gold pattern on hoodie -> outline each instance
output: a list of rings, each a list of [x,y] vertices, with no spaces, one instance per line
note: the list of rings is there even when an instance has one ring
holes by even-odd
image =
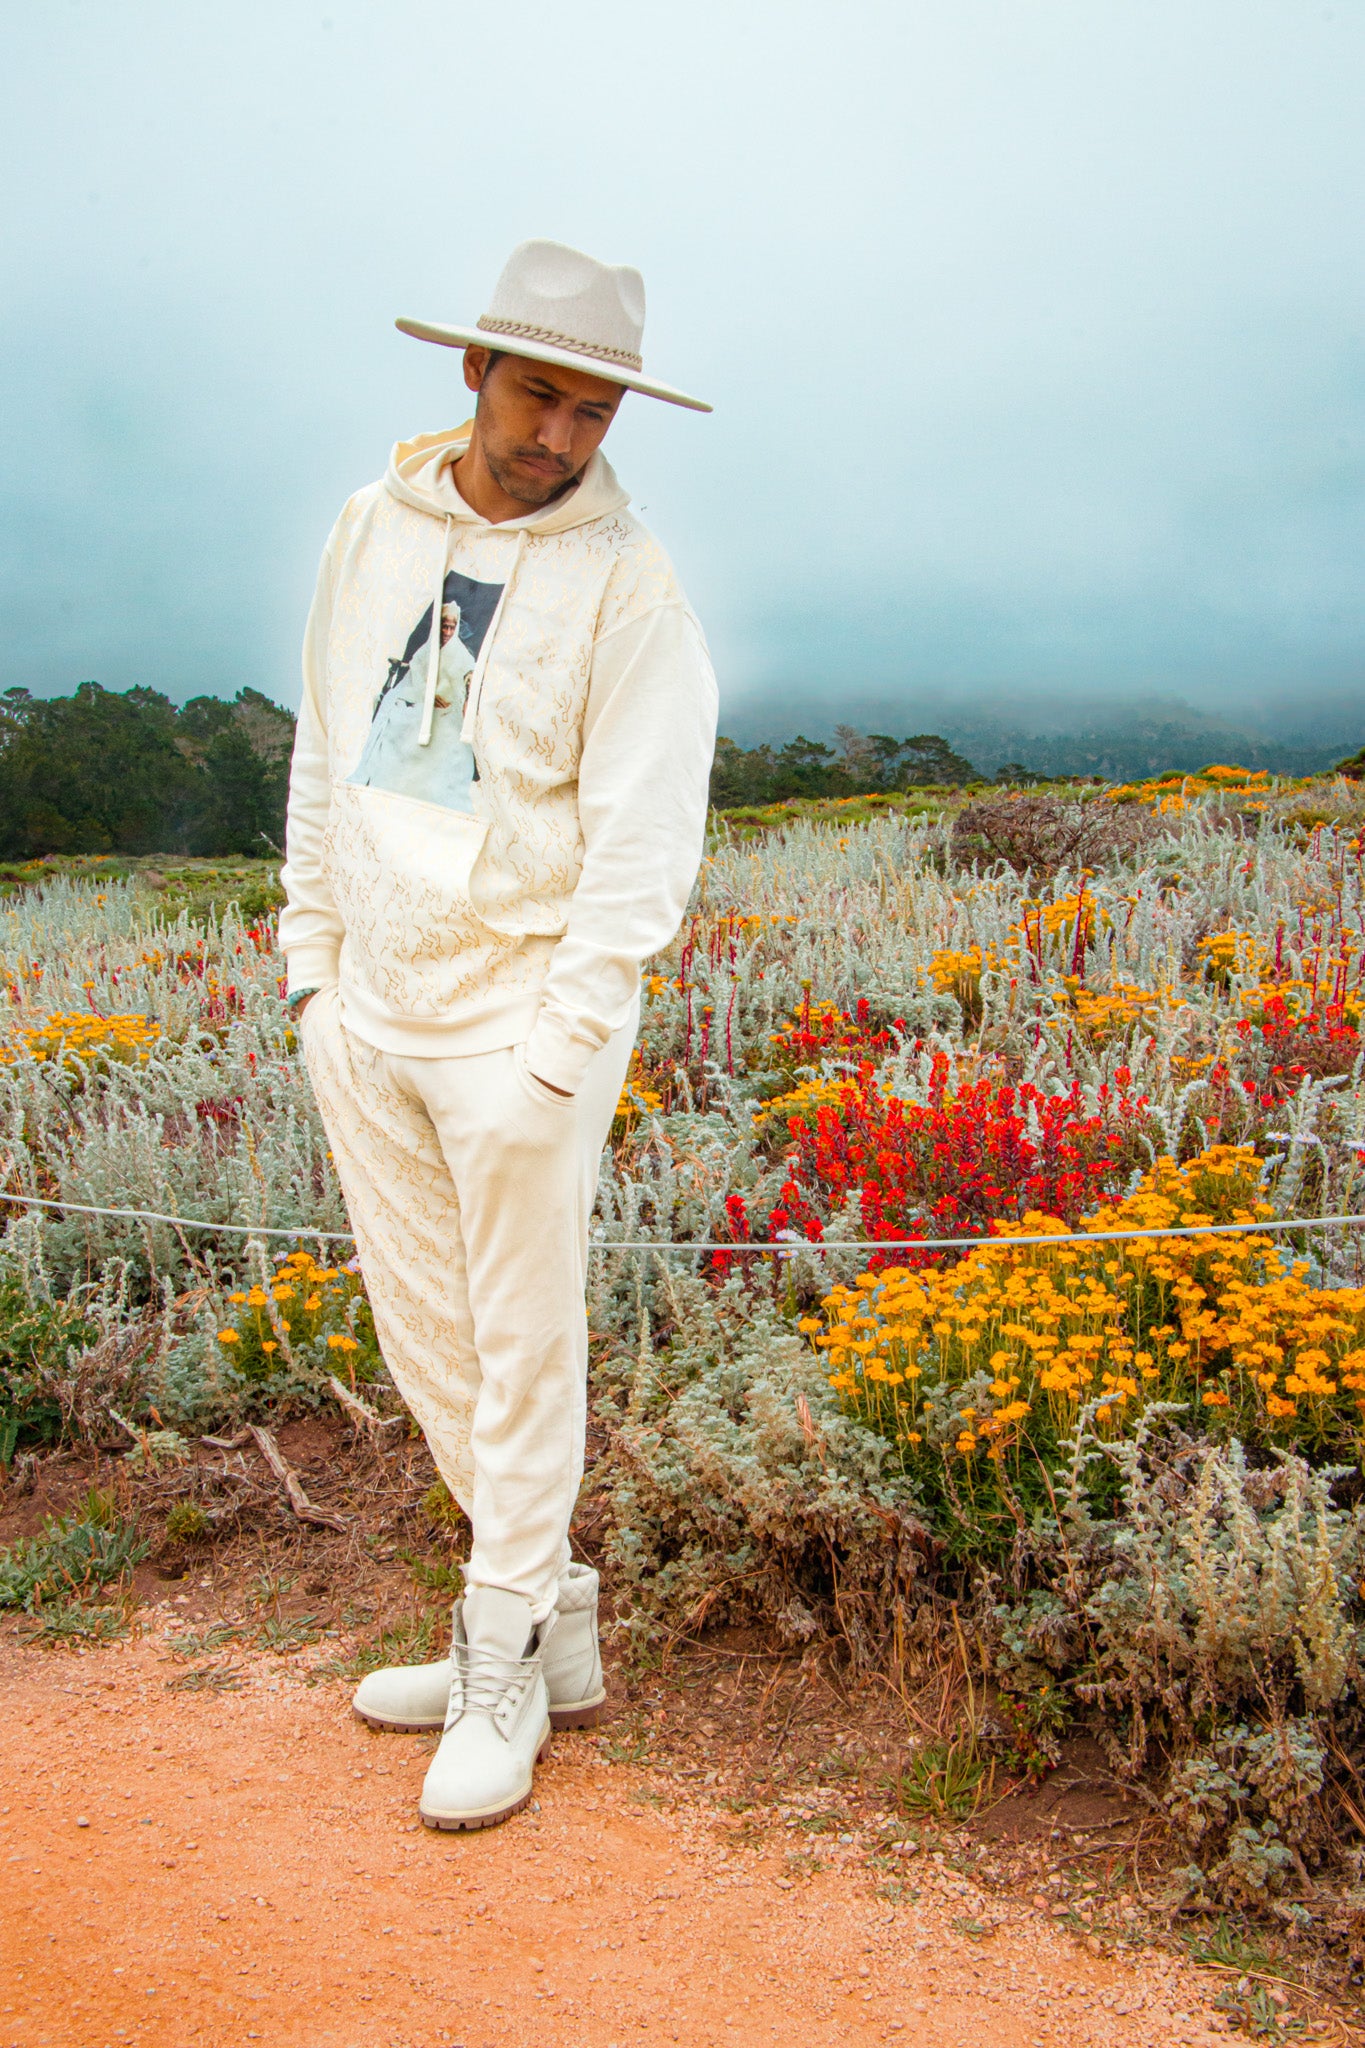
[[[386,479],[358,493],[344,509],[325,551],[305,652],[305,685],[293,775],[282,938],[291,969],[324,983],[331,952],[347,1026],[388,1051],[475,1052],[522,1041],[545,1012],[551,958],[571,961],[585,991],[562,1009],[575,1067],[611,1032],[638,988],[638,960],[672,937],[699,857],[716,695],[705,644],[662,548],[626,510],[627,500],[599,452],[575,491],[523,521],[493,527],[464,508],[449,479],[460,438],[446,433],[399,446]],[[463,734],[478,765],[462,809],[358,778],[389,666],[454,576],[462,587],[504,588],[471,677]],[[571,920],[584,916],[585,822],[600,850],[623,828],[641,841],[629,856],[631,903],[618,913],[621,885],[611,876],[600,917],[605,938],[556,953]],[[646,779],[627,799],[598,778],[582,793],[579,766],[592,733],[599,757],[607,743],[614,774]],[[592,963],[604,943],[623,957],[600,974]],[[415,649],[410,672],[424,690],[427,647]]]

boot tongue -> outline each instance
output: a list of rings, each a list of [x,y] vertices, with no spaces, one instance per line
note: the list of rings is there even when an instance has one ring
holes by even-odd
[[[523,1597],[499,1588],[475,1585],[464,1595],[463,1617],[466,1640],[472,1645],[509,1660],[521,1660],[528,1654],[534,1627],[530,1602]]]

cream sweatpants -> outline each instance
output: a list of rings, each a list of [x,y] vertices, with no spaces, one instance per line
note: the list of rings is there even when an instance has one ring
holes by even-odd
[[[462,1057],[401,1057],[378,1052],[343,1025],[334,987],[311,998],[300,1022],[301,1043],[350,1215],[381,1348],[392,1377],[424,1433],[441,1476],[470,1519],[474,1536],[465,1580],[522,1594],[541,1620],[554,1606],[584,1459],[587,1353],[585,1290],[588,1232],[601,1156],[635,1042],[635,1016],[595,1055],[577,1096],[558,1097],[527,1071],[522,1046]]]

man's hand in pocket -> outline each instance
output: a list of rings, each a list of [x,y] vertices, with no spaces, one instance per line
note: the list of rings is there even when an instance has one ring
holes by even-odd
[[[542,1086],[557,1096],[566,1099],[570,1098],[571,1092],[548,1082],[538,1075],[535,1075],[531,1069],[527,1068],[527,1073],[532,1073],[532,1077]]]

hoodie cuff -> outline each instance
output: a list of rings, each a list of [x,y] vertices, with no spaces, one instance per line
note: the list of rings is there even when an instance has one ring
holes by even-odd
[[[306,989],[321,989],[335,985],[339,978],[339,947],[322,944],[291,947],[287,955],[287,995]]]
[[[567,1019],[556,1013],[542,1011],[525,1045],[525,1064],[531,1075],[570,1095],[576,1095],[584,1079],[593,1056],[601,1048],[598,1039],[581,1036]]]

